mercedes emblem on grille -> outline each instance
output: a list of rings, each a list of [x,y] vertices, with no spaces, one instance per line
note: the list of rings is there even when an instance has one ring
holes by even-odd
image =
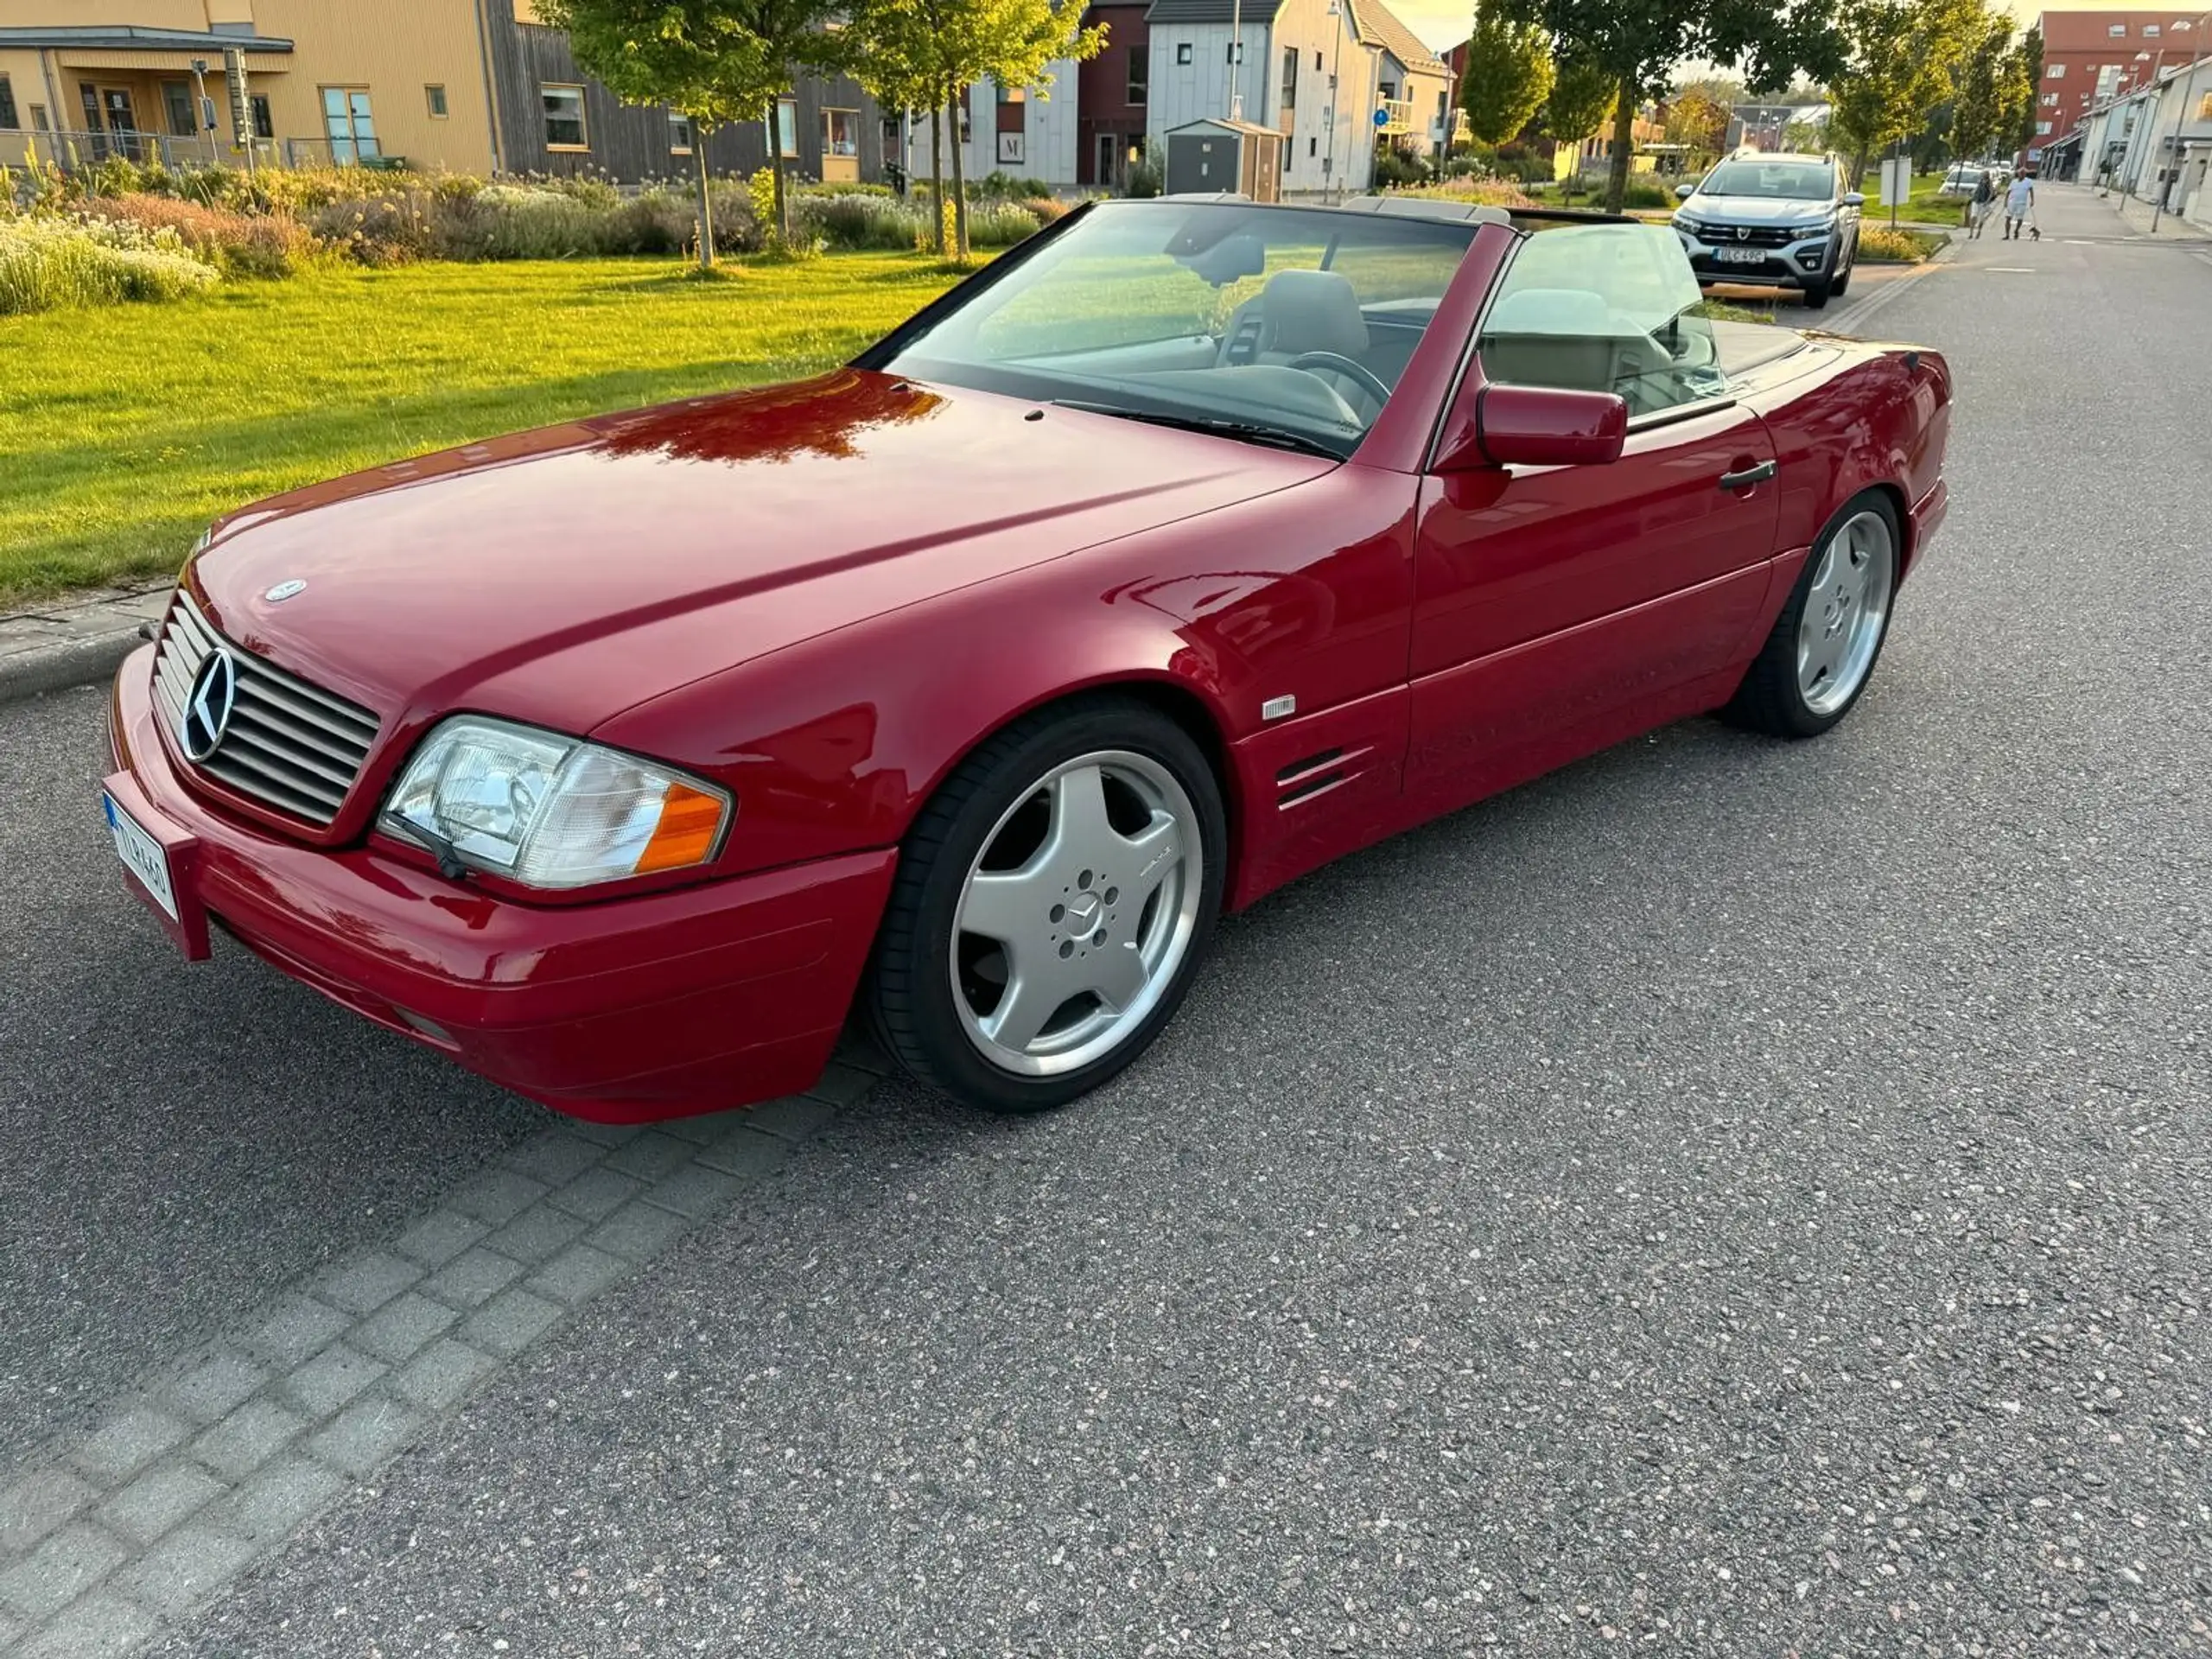
[[[302,592],[308,584],[304,580],[294,578],[283,581],[268,588],[263,595],[264,601],[270,603],[279,603],[289,599]]]
[[[180,740],[187,756],[195,763],[207,760],[220,745],[232,717],[238,695],[238,675],[235,663],[228,651],[218,647],[205,660],[192,685],[180,726]]]

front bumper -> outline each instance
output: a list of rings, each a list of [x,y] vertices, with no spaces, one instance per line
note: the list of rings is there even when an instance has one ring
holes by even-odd
[[[319,850],[270,836],[213,808],[186,788],[155,726],[149,645],[126,660],[115,683],[109,728],[115,769],[105,787],[168,851],[180,918],[153,912],[189,957],[206,957],[211,925],[233,935],[267,961],[345,1006],[523,1095],[575,1116],[607,1122],[644,1122],[754,1103],[808,1087],[819,1075],[841,1032],[891,883],[896,850],[873,850],[702,885],[596,903],[542,907],[501,899],[364,847]],[[133,893],[154,907],[134,875],[124,876]]]
[[[1734,241],[1727,226],[1694,236],[1676,226],[1676,232],[1700,283],[1726,283],[1802,289],[1831,277],[1836,253],[1834,232],[1821,230],[1780,246],[1749,248]],[[1758,257],[1748,262],[1736,256],[1748,251]]]

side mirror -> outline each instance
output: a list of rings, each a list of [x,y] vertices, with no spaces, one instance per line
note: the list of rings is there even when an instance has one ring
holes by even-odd
[[[1693,183],[1683,183],[1675,188],[1675,194],[1678,200],[1688,200],[1695,191],[1696,186]]]
[[[1464,389],[1455,405],[1433,470],[1439,474],[1471,471],[1486,467],[1605,465],[1620,459],[1628,428],[1624,399],[1613,393],[1537,386],[1487,385]]]
[[[1865,194],[1856,191],[1846,193],[1842,199],[1842,206],[1856,208],[1864,207],[1866,200]]]

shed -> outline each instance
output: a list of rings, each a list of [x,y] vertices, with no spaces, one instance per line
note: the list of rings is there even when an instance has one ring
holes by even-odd
[[[1281,161],[1285,136],[1279,131],[1243,120],[1212,118],[1189,123],[1166,132],[1166,155],[1164,189],[1169,195],[1227,192],[1244,195],[1257,202],[1279,200]]]

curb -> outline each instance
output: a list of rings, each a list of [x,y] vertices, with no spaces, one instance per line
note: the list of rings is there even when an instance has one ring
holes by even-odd
[[[54,645],[0,661],[0,704],[18,701],[48,692],[93,683],[111,676],[130,653],[147,640],[137,626],[127,631],[61,641]]]
[[[110,677],[132,652],[149,639],[167,607],[174,583],[97,590],[92,595],[12,613],[0,613],[0,704],[96,682]]]

